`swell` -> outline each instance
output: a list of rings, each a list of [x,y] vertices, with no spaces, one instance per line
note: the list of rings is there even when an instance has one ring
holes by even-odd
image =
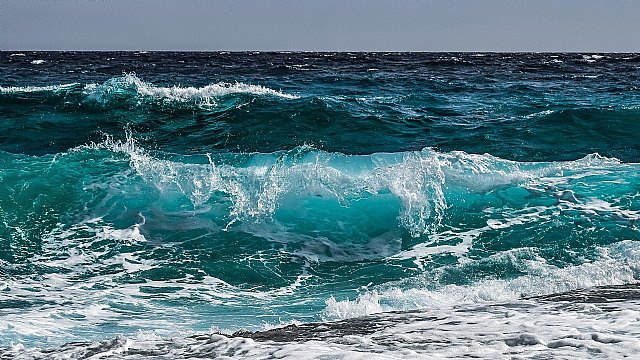
[[[595,99],[593,105],[569,100],[557,95],[545,100],[543,91],[527,84],[521,94],[511,88],[492,90],[491,84],[475,85],[477,101],[496,107],[491,111],[467,101],[461,103],[469,86],[462,84],[449,84],[432,80],[425,91],[410,90],[421,84],[412,82],[379,93],[349,92],[361,85],[360,80],[337,87],[326,94],[319,94],[312,88],[287,93],[264,86],[222,82],[198,87],[152,85],[130,73],[99,83],[72,83],[56,86],[0,87],[0,106],[4,112],[4,120],[0,126],[0,148],[6,151],[33,154],[54,153],[92,141],[98,141],[103,133],[116,133],[126,127],[142,135],[140,141],[146,146],[156,146],[170,151],[199,153],[225,151],[229,148],[244,152],[272,152],[309,144],[327,151],[355,154],[420,150],[426,146],[445,151],[461,150],[470,153],[490,153],[502,158],[523,161],[573,160],[595,152],[629,162],[640,160],[640,149],[636,139],[638,109],[624,101],[616,103],[609,98]],[[503,91],[514,98],[495,97],[495,91]],[[497,102],[508,101],[508,110],[501,110]],[[175,135],[187,133],[188,137]]]

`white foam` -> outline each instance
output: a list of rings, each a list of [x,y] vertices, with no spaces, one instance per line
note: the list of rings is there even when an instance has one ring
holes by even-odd
[[[605,215],[612,216],[618,219],[633,222],[640,220],[640,211],[638,210],[623,209],[621,206],[612,204],[603,200],[595,198],[587,198],[584,202],[566,201],[562,201],[562,207],[565,209],[578,210],[588,215],[595,216],[601,216]]]
[[[7,341],[11,339],[28,339],[31,343],[49,339],[54,342],[86,340],[87,336],[93,339],[105,336],[105,332],[94,330],[105,325],[112,331],[107,336],[113,336],[126,328],[164,336],[175,334],[187,337],[198,324],[206,329],[211,325],[212,319],[195,314],[190,306],[176,307],[176,303],[197,303],[206,306],[244,307],[248,304],[272,303],[275,297],[291,295],[310,278],[304,271],[290,284],[263,292],[251,289],[238,288],[214,277],[201,274],[197,278],[188,273],[176,279],[151,280],[147,278],[140,282],[129,283],[120,281],[147,272],[152,272],[166,266],[165,260],[149,259],[137,244],[142,240],[137,238],[136,225],[119,232],[99,217],[75,225],[65,226],[61,224],[42,236],[42,252],[30,259],[32,266],[57,270],[49,273],[16,279],[8,278],[0,283],[3,299],[7,301],[25,302],[26,306],[0,315],[0,331]],[[262,323],[254,319],[248,326],[259,327]],[[171,289],[157,294],[149,294],[155,289]],[[116,321],[120,328],[112,328]],[[234,331],[241,325],[235,324]],[[171,303],[162,303],[164,299]]]
[[[0,93],[28,93],[32,92],[53,91],[57,91],[67,89],[73,87],[77,85],[77,83],[66,84],[45,86],[37,86],[15,87],[4,87],[0,86]]]
[[[546,110],[542,111],[534,113],[527,115],[523,118],[528,119],[534,118],[547,116],[552,114],[556,111],[550,110]]]
[[[526,358],[591,359],[635,358],[640,351],[640,314],[638,301],[613,304],[592,304],[538,303],[531,301],[521,301],[517,303],[498,303],[487,306],[472,305],[434,311],[427,310],[402,314],[384,314],[340,327],[345,330],[335,332],[329,324],[319,324],[312,328],[313,334],[302,333],[298,341],[257,341],[252,339],[214,334],[164,339],[154,336],[140,335],[128,338],[122,337],[100,342],[70,344],[51,349],[31,348],[16,343],[6,350],[0,350],[0,356],[27,360],[49,358],[70,359],[83,358],[90,350],[91,358],[128,359],[134,354],[145,354],[145,359],[200,359],[205,358],[228,359],[361,359],[422,359],[465,358],[500,359]],[[294,328],[290,333],[297,334]]]
[[[562,268],[546,263],[544,259],[538,257],[534,260],[518,260],[527,274],[511,280],[482,280],[468,286],[448,285],[430,289],[423,284],[429,284],[432,280],[419,277],[403,282],[403,288],[387,284],[383,287],[362,293],[354,300],[344,300],[338,301],[332,297],[327,300],[324,315],[327,320],[344,319],[381,312],[423,309],[434,309],[449,308],[463,304],[515,301],[523,297],[527,297],[559,293],[572,290],[604,285],[616,285],[636,282],[635,277],[640,271],[640,246],[637,242],[629,240],[617,243],[608,248],[601,248],[602,259],[593,262]],[[522,250],[517,249],[500,253],[484,261],[490,261],[513,256]]]
[[[36,60],[31,61],[31,64],[38,65],[45,63],[47,61],[40,59]]]
[[[377,291],[372,291],[359,295],[354,301],[347,300],[341,301],[337,301],[333,296],[326,300],[326,306],[324,310],[324,313],[327,318],[333,320],[337,319],[341,320],[345,319],[359,317],[384,312],[385,310],[380,301],[380,297]]]

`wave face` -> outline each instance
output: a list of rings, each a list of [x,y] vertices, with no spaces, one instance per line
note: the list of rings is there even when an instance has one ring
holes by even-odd
[[[333,346],[331,354],[317,349],[318,356],[349,356],[371,351],[393,358],[404,354],[454,356],[463,350],[446,332],[467,334],[476,346],[475,356],[530,354],[588,357],[599,351],[615,358],[637,348],[637,343],[615,331],[626,314],[632,313],[640,267],[640,170],[638,158],[637,55],[507,54],[57,53],[0,53],[1,66],[6,74],[0,92],[0,356],[29,358],[72,357],[111,352],[114,357],[148,353],[149,357],[275,356],[276,351],[295,359],[312,338]],[[579,305],[579,293],[593,287],[612,288],[620,307]],[[442,346],[419,349],[405,340],[415,329]],[[248,333],[289,324],[299,325],[290,333]],[[527,334],[515,334],[501,316],[507,311]],[[528,313],[552,323],[566,322],[567,328],[527,322]],[[486,324],[499,337],[489,342],[477,324]],[[289,345],[261,344],[262,340],[285,341]],[[340,342],[343,334],[358,344]],[[56,348],[42,348],[43,340]]]

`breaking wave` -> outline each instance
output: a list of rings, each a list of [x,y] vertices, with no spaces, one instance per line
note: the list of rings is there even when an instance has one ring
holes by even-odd
[[[0,94],[15,94],[48,93],[52,95],[73,96],[81,96],[86,102],[104,105],[117,104],[123,101],[138,103],[159,101],[169,103],[187,103],[205,107],[215,106],[217,103],[216,99],[232,95],[272,96],[287,99],[297,99],[299,96],[278,91],[261,85],[249,84],[220,82],[200,87],[186,86],[159,86],[145,82],[134,74],[129,73],[122,76],[109,79],[102,83],[81,84],[77,83],[44,86],[0,87]]]

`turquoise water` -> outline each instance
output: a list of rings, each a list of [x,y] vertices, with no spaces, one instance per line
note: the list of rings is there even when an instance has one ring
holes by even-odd
[[[530,54],[100,53],[4,53],[0,53],[0,300],[0,346],[16,343],[37,346],[83,340],[100,340],[147,331],[164,337],[214,331],[256,330],[284,324],[342,319],[383,311],[446,308],[462,304],[503,301],[597,286],[635,283],[640,275],[637,251],[640,238],[640,92],[640,57],[632,54]]]

